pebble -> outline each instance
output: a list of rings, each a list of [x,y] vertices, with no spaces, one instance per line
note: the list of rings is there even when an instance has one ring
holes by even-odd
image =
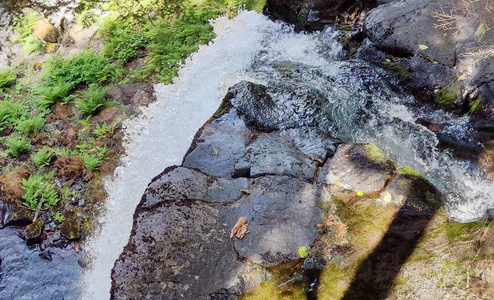
[[[39,255],[41,258],[47,260],[52,261],[52,255],[50,250],[46,250],[42,252]]]

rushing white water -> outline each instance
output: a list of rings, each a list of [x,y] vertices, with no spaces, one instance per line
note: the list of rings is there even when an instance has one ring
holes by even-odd
[[[122,166],[116,169],[113,179],[105,183],[105,188],[108,193],[107,208],[101,233],[86,243],[86,248],[94,257],[93,267],[84,274],[83,281],[83,294],[80,299],[108,299],[111,285],[110,273],[115,261],[118,257],[127,241],[131,230],[133,213],[148,183],[168,166],[180,163],[196,132],[215,112],[228,88],[240,80],[245,69],[250,66],[256,53],[263,48],[262,42],[267,32],[278,32],[281,25],[274,24],[265,17],[253,12],[242,12],[235,19],[219,18],[213,23],[217,37],[212,44],[202,47],[186,61],[173,85],[159,85],[155,87],[157,101],[143,110],[142,116],[125,122],[126,146],[126,155],[122,160]],[[296,42],[305,45],[304,36],[300,36]]]
[[[218,107],[228,88],[241,80],[248,80],[272,86],[281,85],[279,89],[272,88],[273,97],[289,104],[293,95],[314,91],[326,98],[328,110],[339,132],[328,131],[349,141],[374,142],[400,165],[409,165],[422,173],[451,199],[450,211],[457,219],[465,221],[477,218],[485,212],[484,206],[493,206],[494,200],[488,197],[494,193],[491,181],[480,181],[479,177],[466,175],[467,167],[437,150],[437,137],[423,126],[414,124],[415,116],[407,107],[407,99],[397,99],[389,96],[392,92],[373,90],[365,92],[358,84],[353,85],[351,77],[338,81],[339,66],[330,62],[340,56],[336,53],[327,55],[329,50],[340,51],[341,46],[331,44],[332,33],[317,35],[297,34],[285,26],[271,22],[265,17],[253,12],[242,12],[235,19],[220,18],[213,23],[217,37],[212,44],[202,47],[186,62],[173,85],[156,85],[157,102],[144,109],[142,115],[125,123],[126,143],[126,154],[113,179],[104,184],[109,196],[106,203],[107,211],[101,233],[86,243],[86,249],[94,255],[93,268],[85,272],[82,299],[108,299],[111,284],[110,273],[115,261],[127,242],[131,230],[133,213],[148,183],[168,166],[180,163],[196,132]],[[285,79],[276,68],[275,62],[289,62],[295,66],[304,65]],[[351,122],[365,109],[369,118],[360,126]],[[372,109],[377,109],[378,114],[365,106],[369,103],[375,103]],[[477,181],[484,185],[480,190]],[[293,90],[283,91],[284,86]],[[454,190],[448,187],[454,183]]]

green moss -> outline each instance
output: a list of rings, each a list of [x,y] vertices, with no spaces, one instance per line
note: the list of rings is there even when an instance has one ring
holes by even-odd
[[[467,114],[471,115],[472,114],[482,105],[482,98],[478,98],[478,99],[474,101],[470,104],[470,108]]]
[[[458,89],[455,85],[455,87],[443,88],[437,91],[435,95],[436,97],[436,103],[444,107],[451,107],[453,106],[456,99],[457,97]]]
[[[465,240],[471,238],[468,236],[473,230],[477,229],[491,226],[491,222],[476,222],[468,223],[450,222],[452,223],[447,223],[443,225],[444,230],[446,231],[446,235],[449,242],[453,242],[459,240]]]
[[[365,145],[366,152],[366,156],[371,162],[378,163],[382,163],[388,161],[387,157],[386,157],[380,149],[372,143],[370,143]]]
[[[412,176],[420,178],[424,178],[422,175],[413,169],[407,166],[405,166],[398,169],[398,175],[408,176]]]
[[[44,225],[44,223],[40,218],[33,223],[26,226],[25,232],[25,236],[27,240],[39,238],[41,236]]]

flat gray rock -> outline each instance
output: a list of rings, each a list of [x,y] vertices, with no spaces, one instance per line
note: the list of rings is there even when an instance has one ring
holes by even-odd
[[[390,180],[395,168],[394,164],[386,158],[384,156],[377,147],[371,144],[345,144],[339,146],[333,158],[326,163],[321,169],[318,179],[319,183],[327,185],[337,185],[341,191],[362,192],[365,194],[375,194],[382,190],[385,186],[387,181]]]
[[[245,126],[245,122],[237,116],[234,110],[228,113],[206,125],[200,132],[200,136],[195,139],[191,150],[184,159],[183,166],[187,167],[200,169],[202,171],[214,175],[226,178],[230,178],[234,172],[235,159],[243,155],[251,131]]]
[[[235,239],[235,248],[239,255],[255,263],[265,266],[273,266],[293,261],[299,258],[297,251],[299,247],[312,245],[318,234],[317,224],[322,221],[323,214],[318,204],[323,201],[327,201],[329,196],[322,193],[317,187],[305,181],[285,176],[267,176],[258,179],[250,190],[250,194],[232,206],[223,211],[228,227],[232,228],[240,217],[246,217],[249,233],[242,239]]]
[[[235,165],[236,173],[246,175],[249,177],[257,177],[268,174],[277,175],[286,175],[303,178],[308,180],[314,177],[318,167],[318,163],[297,149],[288,138],[275,133],[261,134],[252,138],[252,142],[247,147],[244,156],[237,161]]]

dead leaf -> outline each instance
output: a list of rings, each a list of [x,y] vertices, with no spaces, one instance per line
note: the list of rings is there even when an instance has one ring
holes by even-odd
[[[237,237],[238,239],[242,239],[245,235],[249,233],[248,228],[248,224],[246,224],[246,217],[240,217],[237,222],[232,229],[231,232],[230,238]]]
[[[219,152],[214,146],[213,148],[213,154],[216,156],[218,156]]]
[[[425,45],[418,45],[419,49],[423,50],[427,50],[429,47]]]
[[[75,241],[74,244],[74,248],[77,254],[78,252],[79,254],[80,249],[80,245],[78,241]]]
[[[461,81],[466,79],[467,77],[467,75],[462,75],[456,79],[458,80],[456,81]]]
[[[250,191],[246,189],[247,190],[241,190],[241,192],[246,194],[249,195],[252,193]]]

